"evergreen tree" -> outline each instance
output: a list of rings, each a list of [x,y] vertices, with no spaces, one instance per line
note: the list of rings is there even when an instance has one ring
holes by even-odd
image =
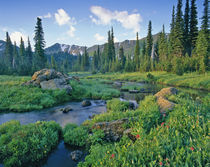
[[[51,68],[57,70],[57,67],[56,62],[53,55],[52,57],[51,55]]]
[[[153,44],[152,29],[152,25],[151,21],[149,21],[148,30],[147,38],[146,51],[146,57],[145,61],[146,59],[145,69],[146,71],[150,71],[151,69],[151,57]]]
[[[125,71],[128,72],[132,72],[133,70],[133,64],[131,58],[131,57],[129,54],[126,60],[125,67]]]
[[[136,43],[134,56],[134,60],[135,70],[139,70],[140,64],[140,57],[139,59],[140,53],[140,49],[139,42],[138,33],[137,31],[136,38]]]
[[[189,29],[189,18],[190,20],[189,14],[190,10],[189,5],[189,0],[186,0],[186,4],[184,18],[184,41],[185,53],[191,54],[190,53],[190,44]]]
[[[9,73],[12,71],[13,56],[13,49],[11,40],[9,35],[7,31],[6,34],[6,43],[4,55],[4,62],[7,68],[6,72]]]
[[[92,69],[93,71],[97,71],[98,67],[98,58],[97,53],[95,50],[94,53],[92,63]]]
[[[161,70],[166,70],[168,58],[167,51],[168,53],[167,43],[167,39],[166,37],[164,25],[163,24],[163,29],[159,36],[158,43],[158,49],[159,61],[161,64]]]
[[[82,57],[80,53],[77,58],[77,67],[76,67],[79,72],[81,69],[82,61]]]
[[[184,41],[183,42],[184,38],[183,36],[184,26],[183,20],[182,7],[182,0],[178,0],[176,15],[174,30],[174,35],[173,33],[174,37],[173,47],[173,55],[175,56],[182,57],[184,49],[183,43]]]
[[[82,70],[84,71],[88,71],[89,69],[89,56],[87,51],[87,47],[85,47],[85,49],[84,53],[82,57]]]
[[[26,72],[26,63],[27,65],[26,58],[26,54],[24,42],[21,36],[20,47],[19,51],[20,59],[20,72],[21,74],[25,74]]]
[[[34,68],[35,70],[39,70],[45,67],[46,61],[46,59],[44,53],[45,42],[44,39],[44,34],[42,26],[42,21],[38,16],[37,21],[35,28],[35,34],[34,38],[35,46],[35,51],[34,64]]]
[[[20,61],[17,49],[16,42],[14,42],[13,51],[13,69],[15,69],[16,73],[19,67],[19,61]]]
[[[99,67],[101,66],[101,57],[100,48],[98,44],[97,51],[97,55],[98,65],[98,69],[99,71]]]
[[[190,42],[191,50],[194,49],[196,42],[198,34],[198,27],[197,12],[196,1],[197,0],[191,0],[191,4],[190,17]]]
[[[203,3],[204,7],[204,10],[202,20],[201,30],[203,30],[205,34],[206,38],[207,36],[207,41],[209,38],[209,22],[210,24],[209,19],[209,0],[204,0],[204,5]]]
[[[27,67],[27,69],[30,75],[31,72],[32,74],[32,66],[33,58],[33,54],[30,42],[29,37],[28,38],[28,45],[26,49],[27,64],[28,69]]]
[[[126,58],[124,54],[124,50],[122,45],[121,44],[119,51],[119,58],[120,62],[119,60],[121,67],[120,69],[123,69],[125,66]]]
[[[199,62],[199,71],[203,73],[208,70],[209,70],[210,65],[209,60],[209,56],[208,45],[209,45],[205,35],[205,31],[203,30],[202,29],[199,33],[196,44],[196,49],[195,47],[196,55],[196,59],[198,64]]]
[[[171,60],[172,55],[174,51],[174,50],[173,46],[174,48],[175,37],[174,31],[175,25],[175,8],[173,5],[172,16],[172,20],[170,26],[171,30],[170,28],[169,41],[169,56],[170,54],[169,59]]]
[[[110,43],[111,47],[112,60],[115,61],[116,56],[115,53],[114,38],[114,33],[113,28],[112,26],[111,33],[111,45]]]

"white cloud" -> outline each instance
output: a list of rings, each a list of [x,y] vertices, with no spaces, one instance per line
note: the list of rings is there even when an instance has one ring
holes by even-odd
[[[18,46],[20,45],[21,36],[26,45],[27,40],[27,36],[24,34],[18,31],[14,31],[16,32],[11,33],[10,37],[12,42],[14,43],[15,41]]]
[[[41,16],[37,16],[42,19],[45,18],[43,19],[51,18],[52,17],[51,13],[46,13],[48,14]]]
[[[114,38],[114,42],[119,42],[119,39],[115,37]]]
[[[98,33],[97,32],[94,36],[94,37],[96,40],[97,41],[104,41],[105,39],[106,38]]]
[[[74,37],[75,36],[74,32],[77,30],[72,26],[70,26],[70,28],[67,32],[67,33],[70,37]]]
[[[56,14],[55,12],[55,16],[56,22],[59,23],[57,24],[61,26],[64,25],[71,25],[76,24],[75,19],[74,17],[71,18],[66,12],[64,9],[58,9]]]
[[[75,36],[74,32],[75,34],[76,29],[73,25],[77,24],[76,23],[76,21],[74,17],[70,17],[64,9],[58,9],[56,14],[55,12],[55,19],[58,25],[60,26],[67,25],[69,26],[69,31],[68,29],[67,33],[70,37],[74,37]]]
[[[140,31],[140,22],[142,22],[142,18],[140,14],[138,13],[128,14],[128,12],[126,11],[115,11],[113,12],[107,9],[103,8],[99,6],[92,6],[90,9],[93,14],[97,17],[97,19],[91,15],[90,17],[93,23],[94,22],[96,24],[101,24],[106,25],[111,24],[112,21],[116,21],[120,23],[121,23],[122,27],[123,27],[126,29],[132,29],[135,33],[139,31]]]

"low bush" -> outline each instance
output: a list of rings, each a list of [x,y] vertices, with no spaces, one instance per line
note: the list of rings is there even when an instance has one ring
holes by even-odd
[[[67,124],[64,129],[63,134],[64,138],[64,142],[67,144],[75,146],[81,146],[79,147],[85,146],[86,142],[87,144],[88,132],[88,128],[84,126],[79,126],[72,124]]]
[[[5,167],[16,167],[31,166],[42,159],[46,157],[55,146],[57,146],[59,139],[61,136],[61,127],[56,123],[52,121],[50,122],[41,122],[39,121],[35,123],[26,125],[21,125],[19,121],[11,121],[0,125],[0,163],[3,163]]]
[[[129,102],[127,101],[122,101],[119,99],[113,99],[108,101],[107,102],[107,112],[112,112],[110,111],[116,112],[121,111],[125,111],[129,109]]]

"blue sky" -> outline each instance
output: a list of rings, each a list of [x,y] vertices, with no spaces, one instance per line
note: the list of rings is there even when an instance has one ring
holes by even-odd
[[[20,36],[22,36],[25,41],[28,35],[33,45],[33,37],[36,18],[38,16],[42,18],[43,27],[45,35],[46,46],[49,46],[55,43],[73,44],[91,46],[95,44],[103,44],[107,38],[107,32],[113,25],[115,36],[115,41],[123,41],[127,39],[135,39],[135,34],[138,30],[140,37],[146,37],[147,31],[147,26],[150,19],[152,22],[153,30],[153,34],[158,33],[161,29],[163,24],[165,24],[166,32],[169,32],[171,17],[172,5],[176,6],[177,0],[2,0],[0,7],[0,39],[5,39],[5,31],[8,31],[13,41],[16,41],[19,45]],[[201,18],[203,10],[203,0],[197,0],[198,18]],[[185,7],[185,0],[182,1]]]

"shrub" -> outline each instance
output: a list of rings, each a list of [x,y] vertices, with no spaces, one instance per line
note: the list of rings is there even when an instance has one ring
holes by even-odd
[[[39,121],[33,124],[24,125],[20,125],[20,121],[11,121],[0,125],[0,163],[3,163],[5,167],[12,167],[31,166],[28,164],[32,164],[46,157],[50,152],[58,143],[61,133],[61,127],[56,123],[52,121],[48,122],[41,122]]]
[[[121,111],[125,111],[129,109],[129,102],[125,101],[122,101],[118,99],[111,99],[113,100],[109,100],[107,103],[107,111],[110,112],[111,111],[116,112]]]
[[[67,124],[65,128],[64,129],[64,142],[67,144],[77,146],[81,146],[79,147],[85,146],[85,145],[87,142],[88,135],[88,131],[87,127],[74,125],[75,124],[71,125],[73,124]]]

